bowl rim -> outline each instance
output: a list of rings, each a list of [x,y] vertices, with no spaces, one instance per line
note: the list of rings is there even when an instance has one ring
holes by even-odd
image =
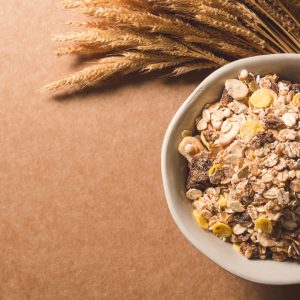
[[[255,60],[255,63],[266,62],[275,60],[284,56],[286,60],[293,60],[300,59],[300,54],[290,54],[283,53],[279,54],[272,54],[255,56],[241,59],[234,61],[223,66],[213,72],[204,79],[194,90],[181,105],[173,117],[167,128],[163,141],[161,152],[161,169],[163,186],[166,200],[169,209],[173,219],[181,232],[190,243],[199,251],[215,263],[227,271],[237,276],[250,281],[263,284],[280,285],[300,284],[300,279],[280,280],[264,279],[259,279],[242,272],[238,272],[229,264],[225,264],[205,251],[205,247],[201,248],[194,242],[195,239],[181,220],[171,196],[171,189],[168,183],[167,167],[166,166],[168,145],[173,132],[182,115],[188,110],[190,103],[195,100],[200,92],[205,89],[207,85],[210,85],[213,80],[220,75],[237,67],[249,62]]]

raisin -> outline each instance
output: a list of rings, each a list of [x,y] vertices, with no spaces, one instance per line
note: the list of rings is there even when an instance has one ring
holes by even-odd
[[[260,132],[254,136],[252,138],[250,141],[250,147],[256,149],[260,148],[261,147],[265,144],[267,143],[271,143],[275,141],[275,139],[272,132],[270,131],[266,131],[264,132]]]
[[[284,126],[284,122],[278,117],[274,115],[268,115],[264,117],[263,121],[267,129],[276,129],[280,128]]]

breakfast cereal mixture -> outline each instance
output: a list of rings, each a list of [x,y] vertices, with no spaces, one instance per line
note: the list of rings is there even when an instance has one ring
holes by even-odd
[[[277,261],[284,261],[288,259],[300,260],[300,109],[300,85],[281,79],[275,74],[269,74],[265,76],[255,75],[243,69],[237,79],[227,79],[221,98],[218,102],[206,106],[200,117],[196,119],[196,130],[193,132],[186,130],[182,133],[182,140],[178,149],[188,162],[187,190],[186,195],[192,202],[194,208],[193,215],[200,227],[209,231],[225,241],[231,242],[236,250],[249,259],[258,258],[263,259],[270,258]]]

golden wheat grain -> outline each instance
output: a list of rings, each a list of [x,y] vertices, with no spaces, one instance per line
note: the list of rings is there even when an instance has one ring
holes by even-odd
[[[89,56],[93,65],[63,79],[47,85],[44,89],[56,90],[60,88],[81,89],[106,79],[116,74],[123,75],[133,72],[149,73],[158,70],[171,69],[170,76],[178,76],[195,70],[215,68],[235,58],[278,52],[295,52],[300,53],[300,23],[299,18],[300,0],[243,0],[239,1],[227,0],[74,0],[64,0],[62,5],[66,8],[72,8],[89,17],[83,21],[71,21],[67,24],[73,27],[84,27],[84,31],[55,36],[55,40],[67,44],[56,50],[57,55],[73,54],[86,56],[91,55],[99,58],[94,60]]]
[[[207,69],[216,68],[216,66],[214,63],[208,62],[191,62],[193,63],[188,63],[183,66],[182,66],[175,68],[174,69],[170,75],[173,76],[179,76],[193,71]]]

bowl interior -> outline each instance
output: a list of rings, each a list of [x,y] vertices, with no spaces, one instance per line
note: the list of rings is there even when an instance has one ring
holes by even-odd
[[[211,103],[217,101],[221,94],[226,79],[231,78],[236,78],[239,73],[242,69],[246,69],[254,73],[261,74],[276,73],[283,79],[300,82],[300,54],[277,54],[254,57],[240,60],[229,64],[219,69],[213,73],[203,81],[183,104],[173,118],[167,130],[162,149],[162,174],[165,193],[169,208],[174,219],[179,228],[188,240],[197,248],[216,263],[225,269],[239,276],[252,281],[269,284],[291,284],[300,283],[300,264],[289,262],[281,262],[257,260],[248,260],[235,252],[230,243],[225,243],[208,232],[203,230],[196,224],[191,215],[192,209],[191,203],[185,197],[185,178],[186,162],[184,158],[178,154],[177,149],[181,139],[181,132],[185,129],[193,129],[195,119],[200,113],[206,103]]]

